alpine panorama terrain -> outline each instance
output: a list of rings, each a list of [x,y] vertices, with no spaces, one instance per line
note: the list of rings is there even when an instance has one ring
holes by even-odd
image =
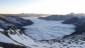
[[[0,14],[0,48],[85,48],[85,14],[74,14],[60,15],[56,15],[38,14],[40,15],[36,14]]]

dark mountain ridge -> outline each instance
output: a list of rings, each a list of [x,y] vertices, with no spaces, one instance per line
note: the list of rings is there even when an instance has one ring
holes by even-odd
[[[70,14],[62,15],[52,15],[44,17],[39,17],[39,19],[41,19],[51,21],[60,21],[67,20],[74,17],[83,18],[81,19],[85,18],[85,14],[79,13],[81,14],[77,14],[71,13]]]
[[[51,21],[60,21],[69,19],[75,16],[69,15],[50,15],[52,16],[43,17],[39,17],[39,19],[41,19]]]
[[[30,20],[26,20],[16,16],[4,16],[0,15],[0,24],[1,28],[6,29],[10,27],[11,26],[21,26],[32,25],[34,23]]]
[[[70,35],[72,35],[81,34],[85,32],[85,18],[82,18],[74,17],[72,18],[71,18],[67,20],[66,20],[63,22],[61,23],[68,24],[72,24],[76,26],[75,30],[77,30]]]

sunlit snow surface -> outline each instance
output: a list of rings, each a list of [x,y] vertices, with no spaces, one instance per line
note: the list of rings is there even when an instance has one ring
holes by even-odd
[[[26,26],[23,28],[26,28],[25,32],[34,39],[37,40],[45,40],[56,39],[60,39],[66,35],[68,35],[74,32],[75,30],[74,31],[75,26],[70,24],[64,24],[60,23],[63,21],[52,21],[40,20],[42,19],[28,17],[28,18],[25,19],[31,19],[34,23],[34,24],[30,26]]]
[[[19,45],[19,44],[10,39],[4,35],[0,33],[0,42],[12,43],[15,44]]]

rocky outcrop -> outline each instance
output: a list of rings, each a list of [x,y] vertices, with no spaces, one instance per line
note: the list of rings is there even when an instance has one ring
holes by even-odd
[[[77,23],[76,24],[76,29],[75,27],[76,32],[72,34],[83,34],[81,33],[85,32],[85,20],[83,20]]]
[[[0,46],[4,48],[27,48],[24,46],[22,46],[9,43],[0,42]]]
[[[73,17],[69,19],[68,19],[61,23],[68,24],[74,24],[80,19],[77,17]]]

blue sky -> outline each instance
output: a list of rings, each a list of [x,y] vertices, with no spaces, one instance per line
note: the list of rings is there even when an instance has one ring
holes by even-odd
[[[67,14],[72,12],[77,13],[85,13],[85,9],[84,4],[85,4],[85,0],[0,0],[0,13],[9,13],[7,14],[11,13],[9,14],[13,13],[11,14],[22,13],[34,13],[47,14]]]
[[[18,12],[16,11],[19,10],[24,10],[25,8],[26,7],[32,4],[34,4],[40,1],[41,0],[0,0],[0,13],[12,13],[14,11]],[[17,13],[22,13],[20,12],[19,12]]]
[[[0,0],[0,5],[1,7],[0,8],[11,8],[9,7],[13,8],[11,7],[17,7],[15,8],[20,7],[25,5],[29,5],[37,2],[40,0]]]

